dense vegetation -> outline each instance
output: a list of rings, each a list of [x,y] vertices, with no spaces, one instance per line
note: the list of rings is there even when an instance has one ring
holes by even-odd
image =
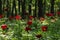
[[[60,40],[60,0],[0,0],[0,40]]]

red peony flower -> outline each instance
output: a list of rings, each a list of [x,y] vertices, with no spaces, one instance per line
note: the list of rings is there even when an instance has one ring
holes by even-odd
[[[47,31],[47,26],[42,26],[42,31]]]
[[[16,15],[15,18],[16,19],[18,20],[22,18],[21,17],[20,15]]]
[[[60,12],[57,12],[58,15],[60,15]]]
[[[47,13],[46,16],[51,17],[49,16],[53,16],[53,13],[49,13],[51,14]]]
[[[44,21],[45,19],[46,18],[40,17],[40,21]]]
[[[29,25],[32,25],[32,20],[30,20],[26,23]]]
[[[15,18],[13,16],[9,16],[9,20],[11,20]]]
[[[28,31],[32,29],[30,27],[26,27],[25,30]]]
[[[4,23],[1,27],[3,31],[4,30],[7,29],[7,25],[5,24]]]
[[[39,34],[35,36],[38,38],[41,38],[42,36],[43,35]]]
[[[33,17],[33,16],[29,16],[29,17],[32,21]]]
[[[4,15],[0,14],[0,18],[3,18],[3,16]]]

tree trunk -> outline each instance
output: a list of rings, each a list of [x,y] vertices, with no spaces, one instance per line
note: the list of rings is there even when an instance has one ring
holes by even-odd
[[[45,15],[46,9],[46,0],[42,0],[44,1],[43,6],[43,12]]]
[[[37,0],[35,0],[35,8],[34,13],[34,17],[37,17]]]
[[[2,0],[0,0],[0,14],[2,14]]]
[[[55,14],[54,13],[54,0],[51,0],[51,13]]]
[[[6,4],[7,12],[7,17],[9,17],[10,12],[9,9],[10,4],[9,6],[9,0],[7,0],[7,6]]]
[[[26,18],[25,13],[25,0],[22,0],[22,19],[25,19]]]
[[[29,0],[29,15],[31,15],[31,8],[32,0]]]
[[[17,15],[16,4],[15,0],[13,0],[12,10],[12,14],[10,15],[14,16],[16,16]],[[15,15],[14,14],[13,12],[15,11]]]
[[[5,3],[6,0],[1,1],[3,2],[3,8],[2,6],[3,10],[2,8],[3,12],[4,14],[4,9],[5,5],[4,7]]]
[[[43,17],[44,16],[43,11],[43,3],[42,5],[43,0],[38,0],[38,18]]]
[[[18,0],[18,9],[20,15],[20,4],[21,0]]]

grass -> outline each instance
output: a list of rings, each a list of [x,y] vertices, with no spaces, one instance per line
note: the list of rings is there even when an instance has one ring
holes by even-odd
[[[25,28],[27,25],[27,21],[25,20],[16,20],[8,21],[10,20],[5,21],[7,20],[3,18],[1,19],[0,20],[0,26],[2,25],[3,24],[7,24],[8,28],[8,30],[4,30],[4,32],[1,28],[1,27],[0,28],[0,40],[40,40],[38,39],[43,40],[60,40],[60,19],[58,17],[56,21],[52,22],[51,23],[51,19],[47,19],[42,22],[44,23],[41,23],[41,21],[37,19],[37,20],[32,19],[34,20],[32,20],[33,24],[29,27],[33,29],[32,30],[27,32],[26,30],[25,32]],[[48,27],[47,31],[43,32],[41,28],[41,26],[44,26],[42,25],[47,25]],[[41,34],[43,36],[41,38],[37,38],[36,36],[37,34]],[[39,27],[36,29],[35,26]],[[3,21],[3,19],[4,19],[4,20]]]

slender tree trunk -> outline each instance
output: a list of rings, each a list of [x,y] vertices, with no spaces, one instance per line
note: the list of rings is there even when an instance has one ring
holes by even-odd
[[[51,13],[55,14],[54,13],[54,0],[51,0]]]
[[[26,18],[25,13],[25,0],[22,0],[22,19],[25,19]]]
[[[37,15],[37,0],[35,0],[35,5],[34,16],[35,18]]]
[[[2,14],[2,0],[0,0],[0,14]]]
[[[43,6],[43,12],[45,15],[46,9],[46,0],[42,0],[44,1]]]
[[[31,15],[31,8],[32,0],[29,0],[29,15]]]
[[[10,13],[9,8],[9,0],[7,0],[7,6],[6,4],[7,10],[7,16],[8,18]]]
[[[43,17],[44,16],[43,11],[43,3],[42,5],[43,0],[38,0],[38,18]]]
[[[11,16],[11,10],[12,6],[11,8],[12,4],[11,6],[11,0],[9,0],[9,16]]]
[[[18,0],[18,9],[20,15],[20,4],[21,0]]]
[[[4,9],[5,5],[4,7],[5,3],[6,0],[1,1],[3,2],[3,12],[4,14]]]
[[[12,14],[10,15],[14,16],[14,13],[13,13],[15,10],[15,17],[17,15],[16,4],[15,0],[13,0],[12,10]]]

